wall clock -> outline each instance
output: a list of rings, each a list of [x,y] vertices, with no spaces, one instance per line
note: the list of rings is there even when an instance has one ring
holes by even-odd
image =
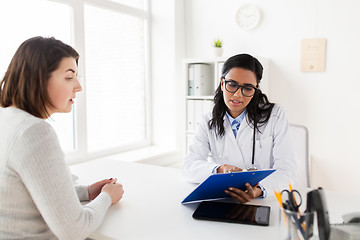
[[[236,21],[238,25],[242,28],[246,30],[250,30],[255,28],[259,25],[260,19],[260,10],[255,5],[251,4],[245,4],[240,7],[236,13],[235,18]]]

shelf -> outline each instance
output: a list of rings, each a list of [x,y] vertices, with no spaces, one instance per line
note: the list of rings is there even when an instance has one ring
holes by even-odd
[[[216,58],[203,58],[183,59],[184,67],[184,83],[186,87],[185,98],[185,107],[186,133],[184,134],[186,154],[188,153],[190,144],[195,136],[197,128],[198,128],[203,118],[203,114],[211,112],[214,104],[214,95],[219,83],[221,69],[223,64],[226,59],[224,58]],[[193,91],[189,91],[189,84],[190,88]]]

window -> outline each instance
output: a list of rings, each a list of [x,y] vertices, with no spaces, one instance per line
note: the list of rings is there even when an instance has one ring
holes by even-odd
[[[85,35],[86,77],[87,125],[87,139],[89,151],[95,151],[120,145],[132,144],[146,140],[146,120],[145,116],[146,104],[145,94],[144,29],[144,21],[142,19],[121,13],[92,6],[86,4],[84,9],[85,23]]]
[[[1,1],[0,6],[0,27],[2,33],[9,33],[2,36],[8,36],[0,38],[0,74],[2,78],[9,64],[12,57],[19,46],[23,41],[31,37],[38,36],[52,36],[66,43],[71,45],[71,10],[70,6],[64,4],[52,2],[44,0],[14,0],[12,1]],[[75,149],[73,121],[74,121],[73,114],[55,114],[48,121],[56,130],[63,148],[65,152],[74,151]]]
[[[111,1],[127,5],[133,7],[137,8],[144,9],[145,5],[144,7],[144,0],[111,0]]]
[[[79,75],[83,88],[71,114],[55,114],[47,121],[52,124],[57,132],[61,144],[68,157],[72,158],[79,157],[84,158],[117,152],[142,146],[149,145],[148,91],[148,43],[149,35],[147,31],[149,23],[149,13],[146,7],[147,0],[81,0],[77,1],[65,0],[14,0],[0,2],[0,31],[10,33],[8,38],[0,37],[0,77],[4,74],[12,56],[18,47],[24,40],[34,36],[53,36],[73,46],[80,53],[79,68]]]

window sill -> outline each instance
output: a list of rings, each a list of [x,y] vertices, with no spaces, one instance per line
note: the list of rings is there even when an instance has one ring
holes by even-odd
[[[171,149],[158,146],[151,146],[147,147],[141,148],[138,149],[124,152],[97,158],[96,159],[110,159],[119,161],[132,162],[136,162],[140,163],[157,165],[164,166],[168,166],[177,165],[183,161],[180,153],[174,149]],[[78,162],[69,162],[70,165],[80,163]],[[95,159],[86,160],[81,162],[91,161]]]

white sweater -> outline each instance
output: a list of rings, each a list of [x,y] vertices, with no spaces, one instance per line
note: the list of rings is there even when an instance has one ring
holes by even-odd
[[[79,200],[88,200],[87,186],[79,186],[74,188],[70,171],[64,159],[64,155],[60,147],[56,134],[51,126],[43,120],[35,117],[20,109],[9,107],[0,109],[0,239],[84,239],[100,225],[107,210],[111,204],[111,197],[106,193],[102,193],[93,201],[83,206]]]

